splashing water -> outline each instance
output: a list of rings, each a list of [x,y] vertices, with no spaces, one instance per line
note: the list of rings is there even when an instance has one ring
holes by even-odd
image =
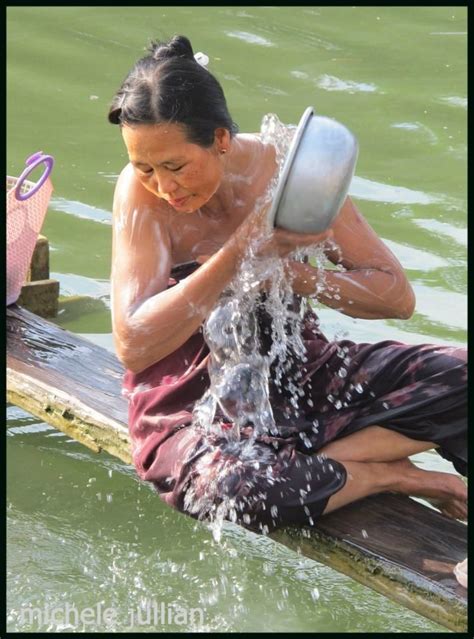
[[[262,447],[255,447],[256,440],[262,436],[278,434],[270,400],[269,381],[270,377],[280,393],[285,389],[296,417],[300,399],[305,394],[299,382],[302,376],[301,365],[307,360],[302,336],[303,320],[309,303],[304,297],[295,305],[292,281],[284,260],[276,256],[262,258],[256,255],[255,247],[250,243],[246,257],[234,279],[221,295],[217,304],[203,325],[204,338],[210,349],[209,373],[210,387],[194,407],[193,425],[204,432],[209,449],[198,462],[199,490],[195,485],[188,489],[184,504],[188,511],[209,520],[216,540],[220,539],[223,519],[237,520],[235,498],[223,489],[232,474],[252,470],[245,475],[247,483],[262,475],[271,482],[271,452],[267,457]],[[284,126],[274,114],[264,116],[261,128],[261,141],[275,147],[279,169],[262,198],[255,204],[258,208],[271,202],[296,127]],[[292,261],[304,261],[311,258],[320,267],[325,259],[323,246],[316,246],[309,249],[295,251],[291,256]],[[263,311],[271,320],[271,329],[265,329],[271,342],[268,352],[262,352],[262,337],[258,317]],[[321,280],[317,282],[315,292],[324,285],[324,270],[320,268]],[[241,430],[251,425],[250,436],[241,437]],[[215,437],[219,438],[219,448],[214,443]]]

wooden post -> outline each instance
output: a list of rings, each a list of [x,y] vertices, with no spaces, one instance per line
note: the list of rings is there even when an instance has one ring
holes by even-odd
[[[47,238],[39,234],[32,257],[29,271],[25,283],[49,279],[49,243]]]
[[[50,278],[49,265],[49,244],[48,240],[45,236],[39,235],[36,243],[26,281],[22,288],[17,304],[42,317],[55,317],[58,312],[59,282]]]

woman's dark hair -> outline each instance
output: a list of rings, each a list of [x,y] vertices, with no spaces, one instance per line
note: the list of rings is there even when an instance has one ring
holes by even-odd
[[[149,48],[149,54],[138,61],[126,78],[113,100],[108,115],[108,120],[113,124],[157,124],[169,122],[182,124],[185,128],[189,141],[205,147],[211,146],[214,141],[215,128],[225,127],[233,137],[238,130],[229,113],[221,85],[212,74],[195,60],[193,50],[189,39],[177,34],[168,43],[152,43]]]

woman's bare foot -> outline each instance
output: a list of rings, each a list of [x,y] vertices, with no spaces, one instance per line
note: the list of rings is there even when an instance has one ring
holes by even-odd
[[[465,520],[467,516],[467,489],[463,481],[453,474],[421,470],[411,463],[407,457],[396,461],[382,462],[363,462],[345,461],[341,462],[346,470],[348,480],[344,486],[330,497],[323,514],[329,513],[348,504],[373,494],[389,491],[423,498],[433,502],[442,513],[450,517]]]
[[[457,580],[463,587],[467,589],[468,578],[467,571],[467,557],[464,561],[457,564],[456,565],[453,571]]]
[[[449,473],[420,470],[407,458],[390,463],[394,470],[399,470],[400,476],[395,487],[396,492],[426,499],[447,516],[465,521],[467,517],[467,487],[461,478]]]

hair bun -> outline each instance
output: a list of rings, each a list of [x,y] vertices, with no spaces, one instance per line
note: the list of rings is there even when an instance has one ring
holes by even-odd
[[[167,42],[162,42],[158,43],[154,42],[150,45],[149,50],[152,56],[156,60],[164,60],[176,57],[180,57],[194,59],[194,54],[192,46],[189,39],[187,37],[180,35],[175,35],[172,39]]]

